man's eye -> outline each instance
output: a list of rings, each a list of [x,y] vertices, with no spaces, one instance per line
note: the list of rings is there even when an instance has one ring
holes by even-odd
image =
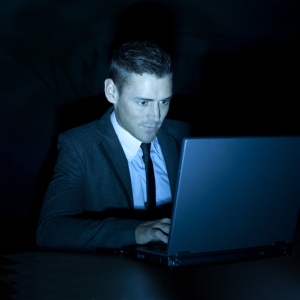
[[[146,105],[147,103],[147,101],[146,101],[142,100],[144,101],[139,101],[139,104],[142,105]]]
[[[169,104],[170,100],[162,100],[161,103],[161,105],[165,105],[164,106]]]

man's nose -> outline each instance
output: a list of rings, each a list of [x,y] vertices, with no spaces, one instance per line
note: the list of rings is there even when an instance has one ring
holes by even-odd
[[[150,107],[149,108],[148,115],[148,119],[150,119],[157,122],[158,121],[160,120],[160,109],[159,104],[155,103],[151,103]]]

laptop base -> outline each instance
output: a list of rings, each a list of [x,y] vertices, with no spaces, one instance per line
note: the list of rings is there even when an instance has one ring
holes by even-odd
[[[287,256],[292,254],[293,248],[293,244],[280,243],[279,245],[267,246],[260,248],[237,249],[237,250],[224,251],[208,253],[195,254],[187,253],[180,253],[174,256],[171,256],[150,250],[151,247],[135,245],[123,247],[123,253],[132,258],[172,268],[173,267],[183,267],[199,265],[205,265],[235,261],[241,261],[254,259],[267,258],[279,256]]]

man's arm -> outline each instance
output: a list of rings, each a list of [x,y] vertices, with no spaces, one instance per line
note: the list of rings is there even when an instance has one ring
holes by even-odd
[[[118,248],[128,244],[135,244],[135,230],[142,221],[106,216],[102,213],[102,218],[86,218],[83,213],[87,210],[94,210],[99,214],[112,207],[118,208],[118,204],[124,207],[119,207],[126,210],[126,200],[122,201],[117,198],[115,203],[111,203],[109,198],[105,204],[105,194],[110,195],[99,182],[99,189],[97,189],[98,182],[94,182],[96,178],[92,178],[88,174],[90,168],[94,161],[88,161],[88,156],[84,155],[84,151],[74,143],[67,135],[63,134],[59,140],[59,153],[57,163],[55,167],[53,178],[48,188],[40,215],[36,241],[39,248],[46,249],[68,250],[81,251],[95,251],[96,247]],[[100,173],[96,181],[100,181],[102,176],[106,176],[100,168],[100,164],[95,167],[96,173]],[[115,185],[115,194],[122,197],[122,193],[118,193],[118,187]],[[97,191],[90,194],[86,188]]]

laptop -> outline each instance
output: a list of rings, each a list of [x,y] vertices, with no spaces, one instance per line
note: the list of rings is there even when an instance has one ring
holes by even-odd
[[[294,236],[300,205],[300,136],[234,137],[188,138],[183,140],[181,155],[179,166],[176,192],[173,205],[172,220],[168,244],[157,243],[142,245],[135,245],[123,247],[123,253],[135,258],[171,267],[189,266],[238,260],[251,259],[282,255],[288,255],[292,253]]]

